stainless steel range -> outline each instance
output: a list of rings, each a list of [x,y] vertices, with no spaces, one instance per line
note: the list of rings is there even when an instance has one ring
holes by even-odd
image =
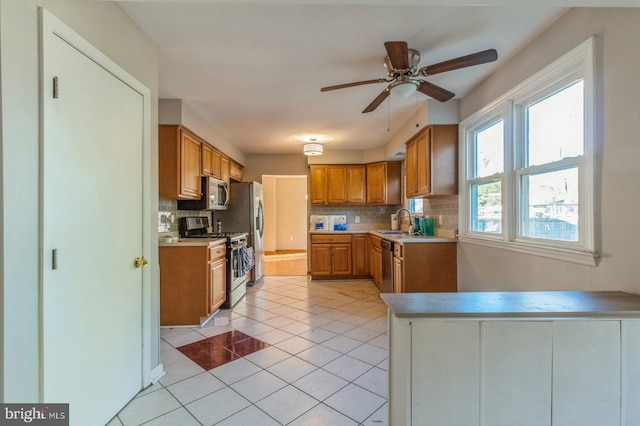
[[[185,217],[180,219],[179,224],[179,231],[182,238],[222,238],[226,239],[226,258],[227,262],[226,271],[226,301],[221,307],[227,309],[233,307],[246,293],[246,289],[249,271],[243,261],[243,251],[246,250],[248,233],[238,232],[209,232],[209,219],[206,217]]]

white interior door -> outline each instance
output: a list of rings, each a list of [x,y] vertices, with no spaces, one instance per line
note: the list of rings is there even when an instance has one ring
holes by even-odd
[[[144,104],[143,95],[121,80],[63,35],[45,31],[43,37],[43,144],[42,148],[43,286],[43,401],[70,403],[71,425],[106,424],[142,387],[142,307],[143,269],[134,267],[134,259],[143,254],[143,152]],[[54,76],[59,81],[56,96],[53,87]]]

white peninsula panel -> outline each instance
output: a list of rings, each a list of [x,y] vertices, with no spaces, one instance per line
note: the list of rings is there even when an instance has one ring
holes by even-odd
[[[389,308],[389,425],[485,426],[640,426],[640,296],[619,292],[497,292],[493,293],[434,293],[382,294]]]

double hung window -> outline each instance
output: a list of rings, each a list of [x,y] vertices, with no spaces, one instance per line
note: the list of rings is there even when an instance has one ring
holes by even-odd
[[[593,40],[590,39],[460,124],[461,172],[460,229],[461,240],[494,246],[582,263],[593,264],[596,256],[594,238],[594,107]]]

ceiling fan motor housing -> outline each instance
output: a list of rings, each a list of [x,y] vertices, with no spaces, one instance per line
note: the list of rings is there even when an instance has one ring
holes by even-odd
[[[420,54],[417,50],[413,49],[408,49],[407,52],[409,68],[405,69],[395,69],[392,64],[389,56],[386,56],[384,60],[384,67],[386,68],[388,77],[397,78],[402,76],[406,76],[415,74],[418,65],[420,61]]]

